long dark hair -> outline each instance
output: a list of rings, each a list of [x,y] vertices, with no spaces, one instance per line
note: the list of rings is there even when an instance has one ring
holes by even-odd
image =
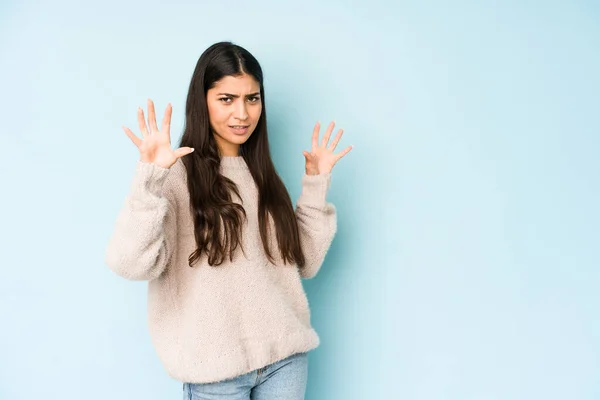
[[[223,264],[227,253],[232,261],[234,249],[241,245],[242,225],[246,215],[243,206],[232,201],[232,194],[240,195],[234,182],[219,173],[221,159],[217,143],[211,131],[206,97],[207,91],[225,76],[251,75],[260,85],[260,96],[262,103],[262,110],[257,126],[247,141],[240,146],[240,153],[247,165],[257,187],[259,196],[258,209],[259,230],[265,252],[270,261],[274,260],[268,241],[268,217],[273,218],[280,255],[284,263],[296,263],[300,268],[304,266],[305,261],[300,242],[297,222],[289,193],[276,171],[270,155],[267,131],[266,111],[262,69],[254,56],[243,48],[230,42],[220,42],[212,45],[203,52],[198,61],[190,83],[186,104],[186,115],[184,132],[179,145],[191,147],[196,150],[182,158],[187,172],[187,181],[190,197],[190,204],[194,217],[195,237],[197,248],[187,259],[190,266],[206,252],[210,266]]]

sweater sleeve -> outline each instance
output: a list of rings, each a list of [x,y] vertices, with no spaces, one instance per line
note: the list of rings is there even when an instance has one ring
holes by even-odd
[[[176,231],[174,206],[165,193],[166,185],[169,169],[163,168],[154,164],[138,161],[130,190],[120,211],[112,234],[105,252],[105,263],[117,274],[127,279],[134,280],[151,280],[157,278],[165,269],[173,252]]]
[[[313,278],[319,270],[323,262],[337,230],[337,218],[335,206],[325,200],[331,179],[331,173],[316,175],[304,175],[302,179],[302,192],[297,202],[295,211],[297,219],[301,244],[305,257],[306,263],[300,270],[301,277],[307,279]]]

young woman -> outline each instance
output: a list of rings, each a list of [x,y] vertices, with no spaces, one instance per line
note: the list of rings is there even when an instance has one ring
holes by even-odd
[[[303,152],[306,165],[301,194],[294,209],[289,195],[273,164],[269,151],[263,73],[257,60],[246,49],[228,42],[220,42],[209,47],[200,57],[191,80],[186,104],[184,132],[178,148],[173,151],[170,141],[171,104],[167,106],[160,130],[157,125],[153,102],[148,99],[148,122],[142,109],[137,110],[142,139],[125,127],[125,132],[140,152],[130,191],[120,212],[106,251],[106,265],[126,279],[148,281],[148,323],[153,345],[168,374],[182,383],[185,399],[303,399],[307,382],[308,352],[319,345],[319,337],[310,325],[310,310],[300,278],[312,278],[317,274],[336,231],[335,207],[326,201],[333,165],[351,150],[351,146],[334,155],[342,130],[329,142],[335,123],[330,124],[319,141],[320,125],[316,123],[312,137],[312,150]]]

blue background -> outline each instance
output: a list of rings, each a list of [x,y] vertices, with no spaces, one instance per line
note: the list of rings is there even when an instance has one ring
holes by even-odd
[[[172,141],[180,139],[188,83],[201,51],[216,41],[231,40],[247,48],[260,60],[266,76],[266,98],[273,157],[294,201],[299,194],[304,150],[309,148],[313,123],[334,120],[346,131],[338,149],[352,144],[355,149],[335,167],[329,199],[338,207],[340,229],[320,274],[305,284],[321,346],[311,354],[307,399],[507,400],[511,399],[600,399],[600,236],[599,139],[600,128],[600,4],[593,1],[430,1],[294,2],[256,0],[243,2],[113,1],[96,2],[3,1],[0,7],[0,174],[1,178],[0,399],[172,399],[181,397],[181,384],[166,376],[152,348],[146,328],[146,283],[121,280],[103,264],[104,249],[132,177],[138,152],[120,128],[123,124],[137,131],[136,109],[152,97],[159,110],[173,103]]]

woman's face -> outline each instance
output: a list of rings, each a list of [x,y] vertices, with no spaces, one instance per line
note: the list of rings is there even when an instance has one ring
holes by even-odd
[[[227,76],[223,78],[207,91],[207,103],[211,128],[220,150],[222,156],[238,156],[239,146],[246,142],[255,129],[260,117],[262,109],[262,100],[260,96],[260,85],[252,76],[245,74],[239,76]]]

